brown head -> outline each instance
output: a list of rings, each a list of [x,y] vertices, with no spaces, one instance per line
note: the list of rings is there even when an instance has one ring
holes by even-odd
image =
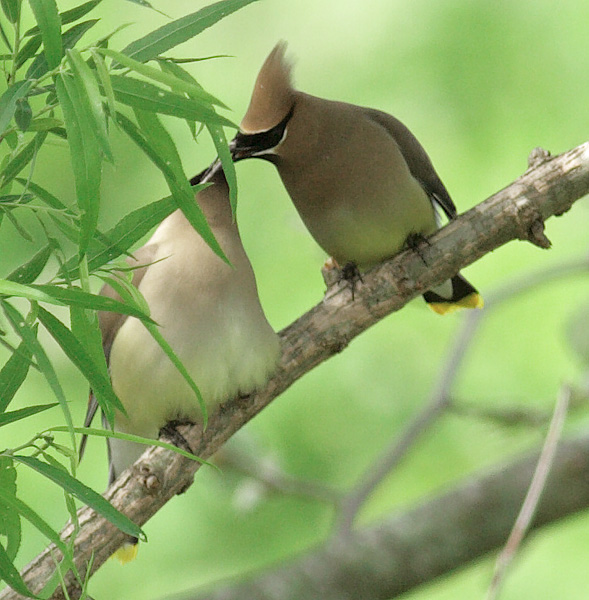
[[[231,147],[233,157],[235,161],[251,157],[267,158],[273,148],[279,144],[284,135],[288,121],[292,115],[296,98],[296,92],[292,86],[291,75],[292,66],[285,56],[287,46],[285,41],[281,41],[273,49],[262,66],[256,81],[248,109],[240,125],[240,131],[233,140]]]

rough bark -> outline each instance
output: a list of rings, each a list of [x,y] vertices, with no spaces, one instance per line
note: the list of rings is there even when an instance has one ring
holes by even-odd
[[[387,315],[402,308],[408,301],[452,276],[460,269],[474,262],[489,252],[514,239],[526,240],[545,248],[549,243],[543,232],[543,223],[547,218],[567,212],[576,200],[589,193],[589,142],[553,158],[537,153],[533,158],[533,164],[520,178],[461,216],[439,231],[417,252],[410,250],[403,252],[364,275],[352,301],[349,287],[336,285],[330,288],[322,301],[281,332],[282,356],[277,373],[264,389],[245,399],[236,399],[223,404],[210,418],[207,430],[204,435],[198,426],[184,428],[183,434],[198,456],[207,459],[232,435],[300,377],[320,363],[344,349],[352,339]],[[114,483],[104,496],[141,526],[170,499],[191,484],[199,465],[164,449],[152,448]],[[79,510],[80,529],[74,544],[75,559],[81,574],[94,552],[93,572],[124,542],[125,536],[108,522],[88,508]],[[40,590],[53,572],[55,558],[60,552],[50,546],[23,569],[23,577],[33,591]],[[69,573],[66,578],[70,598],[79,598],[81,584]],[[0,593],[0,600],[16,599],[19,595],[8,589]],[[63,540],[69,540],[73,530],[69,523],[62,532]],[[59,589],[53,597],[58,600],[64,597]]]

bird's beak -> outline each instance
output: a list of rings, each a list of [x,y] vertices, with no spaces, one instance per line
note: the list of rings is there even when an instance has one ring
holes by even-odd
[[[238,132],[229,145],[232,158],[234,162],[252,157],[264,150],[264,148],[261,148],[258,140],[255,135],[248,135]]]

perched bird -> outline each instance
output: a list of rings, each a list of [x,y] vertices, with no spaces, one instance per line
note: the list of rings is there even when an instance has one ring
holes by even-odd
[[[244,250],[236,224],[232,217],[228,188],[223,171],[219,170],[211,176],[212,185],[197,194],[196,199],[221,247],[232,265],[229,265],[216,255],[193,228],[180,210],[174,212],[162,222],[146,245],[136,251],[129,263],[134,266],[133,283],[143,295],[149,306],[151,318],[160,326],[161,333],[181,360],[200,390],[208,409],[239,394],[247,394],[264,385],[275,369],[279,353],[279,339],[269,324],[260,304],[253,270]],[[98,315],[113,388],[128,414],[115,413],[114,431],[156,439],[161,428],[173,421],[201,422],[202,415],[194,392],[142,323],[136,318],[105,312]],[[146,446],[110,437],[108,441],[111,483],[142,454]],[[91,395],[86,422],[87,427],[97,410],[97,401]],[[101,293],[111,297],[120,298],[111,287],[105,286]],[[118,558],[130,560],[135,552],[122,550]]]
[[[274,163],[297,210],[314,239],[340,266],[351,266],[364,270],[396,254],[409,243],[434,232],[439,227],[437,211],[441,209],[450,220],[457,216],[456,208],[424,149],[410,131],[399,120],[383,112],[346,103],[326,100],[295,90],[291,81],[291,65],[285,59],[286,43],[280,42],[271,52],[258,75],[248,110],[231,145],[233,159],[260,158]],[[423,296],[431,308],[442,315],[459,307],[482,307],[482,299],[473,286],[459,274]]]

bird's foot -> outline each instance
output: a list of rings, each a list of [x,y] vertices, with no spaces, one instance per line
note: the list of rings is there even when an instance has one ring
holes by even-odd
[[[169,422],[160,429],[158,438],[164,437],[175,446],[193,454],[194,452],[185,438],[178,430],[177,427],[183,425],[193,425],[194,423],[188,420],[174,420]]]
[[[427,262],[424,255],[424,248],[429,248],[430,244],[431,245],[428,239],[424,234],[420,233],[410,233],[405,242],[405,247],[409,249],[414,251],[421,259],[423,263],[427,266]]]
[[[351,290],[352,302],[355,297],[355,290],[358,282],[364,283],[363,282],[362,276],[358,267],[355,262],[348,262],[341,268],[340,281],[346,281],[349,285]]]

